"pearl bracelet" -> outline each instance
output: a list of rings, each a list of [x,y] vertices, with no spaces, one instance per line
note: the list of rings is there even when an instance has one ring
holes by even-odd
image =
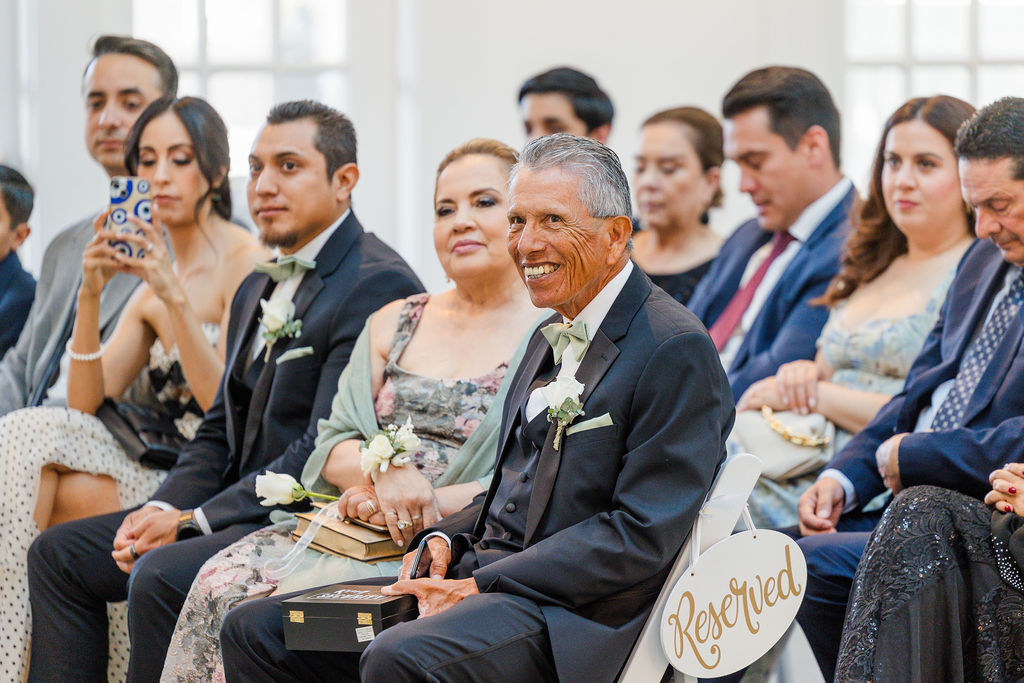
[[[106,348],[106,344],[101,344],[99,351],[84,354],[74,352],[71,347],[72,341],[70,338],[65,347],[66,352],[71,360],[81,362],[92,362],[100,359],[104,353]]]

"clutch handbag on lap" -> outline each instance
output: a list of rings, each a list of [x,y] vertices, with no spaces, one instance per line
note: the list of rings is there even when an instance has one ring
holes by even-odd
[[[730,439],[738,443],[742,451],[756,455],[763,463],[762,476],[779,482],[817,471],[829,462],[835,451],[836,426],[820,414],[802,415],[794,411],[775,412],[765,405],[759,412],[754,410],[738,412]]]
[[[319,551],[365,561],[372,561],[397,558],[404,554],[404,549],[395,544],[385,527],[354,522],[348,519],[339,519],[321,516],[322,524],[313,537],[309,547]],[[317,511],[297,513],[297,527],[292,533],[293,540],[298,541],[306,531]]]
[[[285,642],[287,648],[293,650],[360,652],[383,630],[397,623],[416,619],[418,615],[416,598],[411,595],[385,596],[380,591],[380,586],[337,583],[282,601]]]
[[[155,409],[145,406],[115,401],[106,397],[95,414],[131,459],[149,468],[168,470],[175,465],[180,451],[187,441],[168,416]]]

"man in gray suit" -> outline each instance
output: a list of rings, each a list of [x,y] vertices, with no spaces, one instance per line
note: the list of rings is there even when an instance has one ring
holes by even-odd
[[[8,351],[0,362],[0,415],[28,406],[66,403],[68,362],[64,349],[74,318],[73,304],[80,279],[82,254],[93,233],[92,222],[95,216],[89,216],[58,233],[45,252],[34,302],[17,344]],[[173,62],[163,50],[150,42],[121,36],[101,36],[95,41],[91,59],[84,72],[82,89],[86,116],[85,134],[88,151],[110,176],[128,175],[124,163],[124,143],[134,122],[150,102],[164,95],[176,96],[178,76]],[[109,337],[125,304],[140,280],[133,276],[117,274],[102,293],[100,314],[101,336],[105,340]]]

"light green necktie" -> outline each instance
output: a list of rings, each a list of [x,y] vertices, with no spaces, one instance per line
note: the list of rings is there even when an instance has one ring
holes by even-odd
[[[571,344],[577,362],[581,360],[589,345],[589,338],[585,322],[577,320],[572,323],[553,323],[542,328],[542,334],[551,346],[554,354],[554,359],[556,364],[560,363],[565,349]]]
[[[267,274],[275,282],[281,282],[297,275],[302,275],[305,271],[315,269],[315,261],[303,259],[293,255],[289,255],[281,258],[274,262],[261,263],[254,266],[254,271]]]

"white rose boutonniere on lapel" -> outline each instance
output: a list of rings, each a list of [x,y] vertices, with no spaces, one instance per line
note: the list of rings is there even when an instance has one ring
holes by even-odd
[[[556,423],[556,432],[553,444],[555,451],[559,449],[562,435],[566,427],[577,417],[584,414],[580,400],[581,395],[585,387],[572,377],[557,377],[554,381],[542,388],[542,394],[548,404],[547,417],[548,421]]]
[[[260,323],[265,329],[262,336],[266,344],[265,363],[268,359],[274,344],[277,340],[290,337],[295,338],[300,335],[303,321],[294,319],[295,307],[291,299],[283,299],[259,300],[262,311]]]

